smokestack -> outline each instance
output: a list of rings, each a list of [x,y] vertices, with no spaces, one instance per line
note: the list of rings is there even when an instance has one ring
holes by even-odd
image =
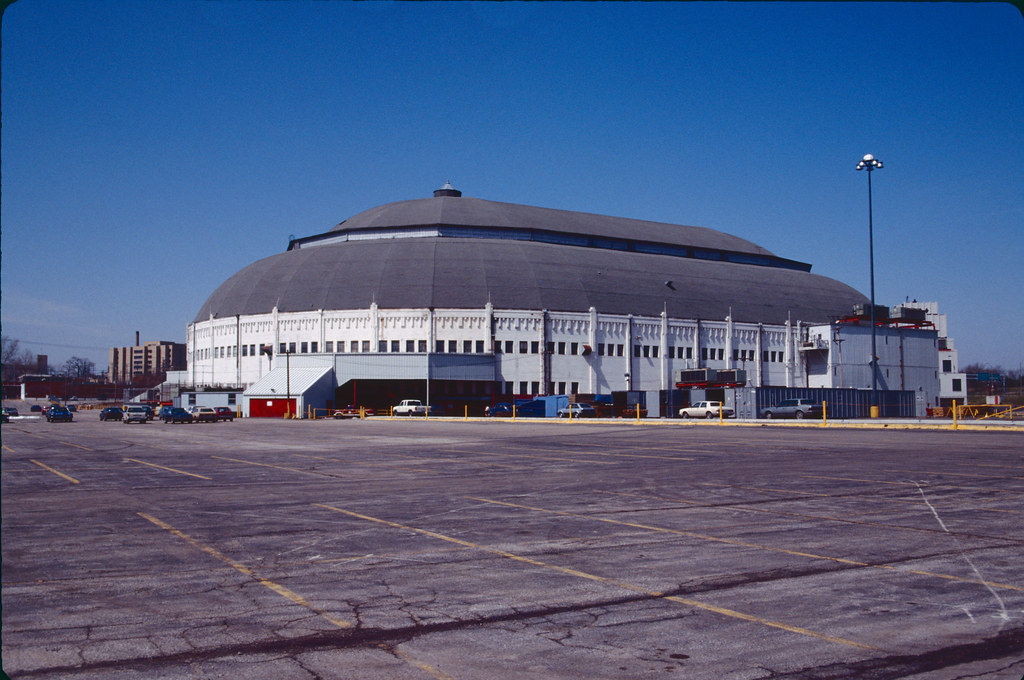
[[[135,337],[135,345],[136,347],[140,345],[140,332],[136,330]]]

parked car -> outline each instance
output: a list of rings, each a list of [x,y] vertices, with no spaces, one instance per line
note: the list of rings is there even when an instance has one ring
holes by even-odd
[[[678,413],[681,418],[689,418],[689,417],[710,419],[715,418],[719,418],[721,413],[721,417],[734,417],[734,410],[728,407],[724,407],[721,401],[701,401],[694,405],[680,409]]]
[[[169,415],[171,411],[174,407],[167,405],[161,407],[157,413],[156,417],[166,422]]]
[[[808,399],[787,399],[774,406],[768,407],[762,410],[763,417],[767,419],[780,418],[793,418],[797,419],[810,418],[823,418],[823,407],[821,403],[817,403]]]
[[[486,417],[513,417],[513,406],[508,403],[498,403],[493,405],[486,407],[484,413]]]
[[[177,407],[163,407],[167,410],[161,409],[161,418],[164,420],[165,424],[178,423],[191,423],[193,420],[192,414],[183,408]]]
[[[45,411],[45,415],[47,422],[73,422],[73,413],[63,406],[57,405],[53,405]]]
[[[211,422],[216,423],[218,420],[217,412],[213,407],[207,406],[194,406],[189,409],[193,422]]]
[[[236,414],[234,410],[229,407],[223,406],[219,406],[214,409],[218,420],[224,420],[233,421]]]
[[[77,406],[72,404],[73,405],[67,405],[66,408],[70,411],[74,413],[78,411]]]
[[[355,418],[375,416],[375,411],[372,409],[364,407],[359,407],[352,405],[347,406],[333,411],[333,418],[338,419]]]
[[[557,410],[557,417],[562,418],[567,418],[596,417],[596,411],[593,406],[587,403],[574,403]]]
[[[132,422],[139,422],[144,424],[148,422],[149,418],[148,407],[137,405],[129,405],[124,408],[122,418],[124,423],[128,424]]]
[[[546,417],[547,413],[547,406],[545,401],[537,399],[528,401],[521,403],[517,403],[515,411],[517,417]]]
[[[20,415],[16,407],[3,407],[3,413],[10,417],[16,417]]]
[[[41,406],[37,404],[34,404],[30,406],[30,411],[33,412],[42,412],[43,410],[42,406]]]
[[[121,408],[113,407],[106,407],[101,410],[99,417],[100,421],[114,420],[122,420],[124,413]]]

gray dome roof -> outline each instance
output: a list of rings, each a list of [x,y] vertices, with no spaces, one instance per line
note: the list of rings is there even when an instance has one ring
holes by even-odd
[[[849,286],[798,267],[789,267],[764,248],[739,238],[707,229],[448,196],[387,204],[358,214],[328,232],[296,243],[300,246],[255,262],[232,276],[209,297],[194,319],[268,313],[276,306],[280,312],[364,309],[375,301],[380,308],[481,308],[490,301],[495,308],[585,312],[592,306],[602,313],[657,316],[665,309],[672,318],[722,319],[731,312],[736,321],[782,323],[790,313],[794,320],[821,321],[849,312],[853,304],[867,302],[864,296]],[[590,247],[580,245],[582,236],[633,241],[742,254],[729,261],[618,249],[617,245]],[[415,237],[397,238],[402,229],[432,227]],[[543,230],[540,240],[515,237],[531,229]],[[556,242],[559,236],[572,234],[576,245]],[[768,265],[743,263],[743,258],[764,260]]]

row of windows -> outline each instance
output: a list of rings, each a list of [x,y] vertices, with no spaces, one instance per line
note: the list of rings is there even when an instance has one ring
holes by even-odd
[[[495,342],[495,353],[503,353],[537,354],[540,348],[539,341],[514,341]],[[325,353],[345,353],[347,348],[350,353],[370,352],[370,340],[359,341],[353,340],[347,344],[343,341],[325,341],[324,348]],[[576,342],[549,341],[546,346],[547,352],[552,354],[589,355],[589,346]],[[318,341],[294,343],[279,343],[279,353],[317,353],[319,349]],[[236,348],[231,346],[198,349],[197,359],[222,358],[232,358],[236,356]],[[624,344],[597,343],[597,353],[601,356],[624,356]],[[659,357],[659,345],[633,345],[633,357],[655,358]],[[437,340],[435,349],[436,353],[460,353],[460,340]],[[485,353],[485,340],[462,340],[461,353]],[[403,351],[403,341],[395,340],[388,341],[380,340],[376,351],[383,353],[395,353]],[[724,348],[701,347],[701,360],[724,360]],[[425,353],[427,349],[427,340],[405,340],[404,351],[408,353]],[[693,359],[693,348],[669,346],[668,358]],[[747,349],[733,349],[733,361],[754,361],[755,351]],[[780,362],[784,360],[784,352],[764,350],[763,362]],[[257,344],[241,345],[241,356],[257,356]]]

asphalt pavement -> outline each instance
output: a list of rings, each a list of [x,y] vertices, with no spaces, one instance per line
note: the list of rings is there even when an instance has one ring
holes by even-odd
[[[268,679],[403,678],[447,679],[664,678],[728,679],[827,678],[946,680],[966,677],[1017,680],[1024,675],[1024,432],[892,428],[694,423],[646,426],[628,422],[396,420],[314,421],[252,420],[196,425],[124,424],[80,416],[72,424],[22,418],[2,425],[2,663],[11,678],[95,680],[226,678]]]

